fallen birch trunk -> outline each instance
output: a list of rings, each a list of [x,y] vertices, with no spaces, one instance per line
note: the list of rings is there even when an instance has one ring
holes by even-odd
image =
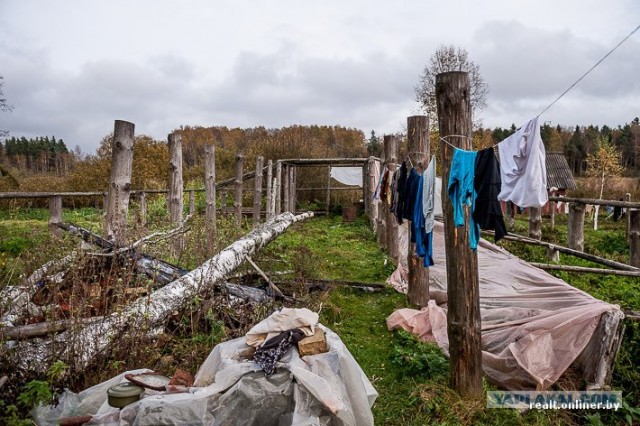
[[[52,359],[60,359],[77,368],[86,367],[94,357],[105,351],[114,340],[122,338],[127,330],[145,330],[161,324],[172,312],[191,302],[194,296],[203,290],[224,282],[228,276],[250,256],[281,234],[290,226],[296,222],[312,217],[313,213],[309,212],[295,216],[287,211],[259,227],[226,248],[199,267],[156,291],[147,297],[142,297],[131,303],[120,312],[109,315],[104,321],[90,325],[79,331],[61,333],[48,340],[37,338],[18,343],[13,350],[13,363],[17,369],[41,372],[45,371]]]

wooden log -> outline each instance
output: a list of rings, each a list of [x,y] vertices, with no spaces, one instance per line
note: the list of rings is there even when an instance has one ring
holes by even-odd
[[[535,245],[552,248],[560,252],[568,254],[613,268],[619,270],[638,271],[640,268],[635,267],[614,261],[566,247],[542,241],[536,240],[516,234],[510,233],[504,237],[503,240],[515,241]],[[483,234],[491,235],[495,235],[493,231],[482,231]]]
[[[541,240],[542,236],[542,222],[541,209],[534,207],[528,207],[529,217],[529,237],[534,239]]]
[[[104,318],[100,315],[99,317],[83,318],[68,320],[51,321],[11,327],[0,327],[0,341],[7,340],[20,340],[55,333],[66,330],[72,327],[99,321],[100,321]]]
[[[168,135],[169,165],[169,189],[167,202],[168,206],[170,223],[177,226],[181,226],[183,219],[183,198],[182,155],[182,137],[180,133],[175,132]],[[184,248],[184,238],[183,234],[178,234],[173,241],[173,256],[180,256]]]
[[[13,364],[17,369],[30,371],[45,372],[54,358],[71,363],[77,368],[86,368],[97,354],[103,354],[114,339],[121,339],[126,330],[143,330],[162,324],[174,312],[193,302],[193,297],[203,291],[224,282],[228,276],[250,256],[282,233],[290,226],[299,221],[314,216],[309,212],[296,216],[288,212],[278,216],[271,222],[262,225],[229,246],[197,268],[178,279],[148,295],[140,298],[130,304],[120,312],[112,314],[99,323],[93,323],[79,331],[56,334],[51,340],[33,339],[18,343],[11,354]]]
[[[636,271],[624,271],[612,269],[607,269],[586,267],[567,265],[563,265],[539,263],[530,263],[531,265],[544,270],[554,270],[571,272],[582,273],[598,274],[603,275],[611,275],[635,277],[640,277],[640,270]]]
[[[114,127],[114,134],[112,146],[112,154],[110,180],[110,184],[105,208],[106,214],[104,227],[107,238],[113,240],[116,246],[123,246],[126,241],[126,232],[127,218],[131,185],[134,134],[135,124],[126,121],[116,120]]]
[[[297,343],[298,350],[301,357],[310,355],[314,355],[328,352],[328,348],[324,331],[320,328],[316,328],[315,333],[311,336],[306,337],[301,340]]]
[[[235,192],[234,207],[236,218],[236,222],[238,226],[242,226],[242,207],[243,185],[243,170],[244,158],[242,154],[236,154],[236,169]]]
[[[260,275],[267,283],[272,290],[273,290],[275,294],[281,297],[285,297],[281,290],[274,284],[262,270],[252,259],[250,256],[245,257],[250,264]]]
[[[412,116],[407,119],[408,144],[407,149],[408,157],[418,173],[422,174],[428,165],[430,152],[429,141],[429,121],[427,116]],[[426,307],[429,300],[429,271],[424,265],[424,260],[415,254],[415,243],[411,243],[410,238],[408,242],[407,261],[408,261],[409,277],[407,295],[409,302],[420,307]]]
[[[274,190],[273,179],[273,164],[272,160],[268,160],[267,169],[266,195],[266,205],[265,221],[269,221],[274,215],[273,211],[271,209],[271,195]]]
[[[560,252],[554,248],[550,247],[547,248],[547,252],[546,254],[548,259],[553,262],[559,262],[560,260]]]
[[[626,201],[612,200],[607,200],[587,198],[561,197],[549,197],[550,201],[573,203],[575,202],[578,203],[595,205],[616,206],[630,208],[640,208],[640,202],[634,202],[630,201],[630,193],[628,197],[624,196]]]
[[[128,254],[135,262],[138,270],[157,282],[162,285],[173,281],[188,272],[188,271],[177,266],[145,254],[138,253],[133,250]],[[72,224],[68,224],[60,223],[59,227],[72,234],[79,236],[85,241],[105,250],[112,250],[115,248],[113,243],[86,229]]]
[[[582,252],[584,251],[584,228],[585,204],[574,202],[569,205],[568,232],[568,244],[569,248]]]
[[[368,216],[374,232],[376,232],[377,228],[378,204],[377,200],[373,200],[373,197],[377,188],[377,182],[375,178],[372,174],[373,169],[378,166],[376,163],[375,157],[369,157],[368,161],[367,172],[366,178],[369,183],[367,192],[365,194],[366,199],[368,199],[368,203],[369,207]]]
[[[139,196],[140,198],[140,213],[139,222],[141,226],[145,227],[147,224],[147,199],[146,192],[142,191]]]
[[[254,188],[253,211],[253,226],[255,226],[260,222],[262,206],[262,185],[264,157],[260,156],[256,156],[256,174],[254,180]]]
[[[482,376],[479,289],[477,254],[469,247],[469,220],[470,212],[468,206],[464,207],[465,226],[456,227],[453,218],[453,211],[451,202],[446,191],[442,191],[442,199],[445,233],[445,245],[447,268],[447,331],[448,335],[451,371],[450,385],[461,397],[482,398]],[[469,80],[467,72],[449,72],[436,75],[436,96],[440,136],[445,138],[451,144],[462,149],[471,150],[472,131]],[[454,149],[447,144],[441,142],[441,154],[444,180],[448,179]],[[464,137],[451,137],[447,135],[461,135]]]
[[[282,211],[282,163],[279,159],[276,163],[276,185],[277,189],[276,194],[275,211],[275,215],[279,215]]]
[[[205,203],[206,201],[205,216],[206,229],[208,248],[209,252],[215,251],[217,229],[216,204],[215,163],[215,147],[212,143],[205,144]]]
[[[386,238],[386,247],[388,255],[394,262],[399,263],[399,258],[398,223],[393,213],[386,207],[385,212]],[[391,135],[384,135],[384,142],[385,164],[396,164],[398,161],[398,137]]]
[[[636,267],[640,267],[640,210],[634,209],[633,210],[629,209],[627,213],[629,224],[630,263],[630,265]]]
[[[62,222],[62,196],[54,196],[48,198],[50,218],[49,216],[49,222],[48,222],[51,235],[56,239],[60,237],[61,233],[60,228],[56,225]]]

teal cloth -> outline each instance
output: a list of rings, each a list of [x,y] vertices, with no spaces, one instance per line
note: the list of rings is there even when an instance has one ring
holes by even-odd
[[[469,205],[474,212],[476,195],[474,188],[474,181],[475,163],[477,152],[463,150],[456,148],[452,160],[448,184],[448,194],[453,206],[454,220],[455,226],[465,226],[463,205]],[[469,245],[475,251],[477,247],[480,236],[480,228],[473,219],[472,214],[469,214]]]

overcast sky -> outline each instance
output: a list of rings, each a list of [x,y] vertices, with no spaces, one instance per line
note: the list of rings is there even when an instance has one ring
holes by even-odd
[[[164,141],[168,132],[182,125],[245,127],[279,127],[296,124],[342,125],[380,134],[402,131],[407,116],[420,113],[412,91],[429,57],[442,43],[465,47],[491,88],[481,118],[486,127],[518,125],[537,114],[640,23],[640,0],[508,0],[500,1],[452,0],[445,2],[418,0],[389,1],[197,0],[170,1],[0,0],[0,73],[5,79],[5,94],[14,111],[0,114],[0,129],[8,129],[12,136],[56,135],[72,148],[78,144],[84,152],[93,153],[102,137],[112,131],[115,118],[136,123],[136,134],[147,134]],[[572,91],[540,118],[561,125],[587,124],[617,126],[640,116],[640,30]]]

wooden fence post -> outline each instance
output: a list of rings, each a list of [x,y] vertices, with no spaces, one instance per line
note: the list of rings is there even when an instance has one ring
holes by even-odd
[[[280,160],[277,160],[276,165],[276,192],[275,211],[275,215],[279,215],[282,211],[282,164]]]
[[[408,145],[407,149],[409,157],[417,172],[421,175],[428,165],[430,152],[429,141],[429,125],[427,116],[412,116],[407,118]],[[415,244],[408,240],[408,258],[409,278],[407,295],[409,302],[420,307],[426,307],[429,300],[429,271],[424,265],[424,261],[415,254]]]
[[[56,225],[62,222],[62,196],[52,196],[54,197],[49,197],[48,201],[50,217],[48,222],[51,235],[55,238],[59,238],[61,235],[61,229]]]
[[[568,247],[582,252],[584,251],[584,228],[585,208],[585,204],[582,203],[572,202],[569,207],[568,230]]]
[[[462,397],[482,398],[481,321],[480,316],[477,254],[469,247],[469,226],[470,212],[468,206],[464,207],[465,226],[456,227],[453,219],[453,209],[446,190],[442,190],[442,201],[444,218],[447,279],[447,318],[451,372],[450,386]],[[472,149],[471,140],[472,130],[469,79],[467,72],[448,72],[436,75],[436,94],[439,128],[439,135],[455,146],[467,150]],[[447,144],[441,142],[443,181],[447,183],[454,150]],[[461,135],[464,137],[448,137],[448,135]]]
[[[364,195],[369,198],[369,217],[373,230],[377,232],[378,208],[378,202],[373,200],[373,196],[377,188],[377,182],[374,175],[371,174],[376,166],[374,157],[369,157],[367,170],[368,170],[368,174],[366,178],[369,182],[368,192]]]
[[[529,219],[529,237],[537,240],[541,240],[542,234],[542,223],[541,208],[533,207],[528,207]]]
[[[114,126],[114,134],[112,146],[112,156],[109,191],[107,196],[105,224],[105,233],[108,239],[112,240],[116,247],[120,247],[124,245],[126,241],[126,232],[127,218],[130,195],[133,152],[134,133],[135,125],[132,123],[120,120],[116,120]]]
[[[283,212],[290,212],[290,189],[289,170],[290,166],[284,163],[283,168],[283,175],[282,177],[284,182],[283,195]]]
[[[144,227],[147,225],[147,199],[146,192],[142,191],[140,194],[140,225]]]
[[[630,208],[628,207],[626,208],[627,214],[626,230],[628,241],[630,237],[631,224],[631,221],[629,213]],[[629,193],[625,193],[624,197],[624,201],[630,202],[631,200],[631,194]]]
[[[297,166],[291,166],[290,169],[290,189],[291,193],[290,200],[290,212],[295,214],[297,202]]]
[[[632,209],[628,208],[627,213],[629,220],[629,233],[630,255],[630,265],[636,267],[640,267],[640,210],[636,209]]]
[[[272,160],[268,160],[267,171],[266,194],[266,203],[265,221],[269,221],[273,217],[273,213],[271,209],[271,195],[274,190],[272,183],[273,179],[273,164]]]
[[[168,135],[169,165],[169,181],[168,204],[170,220],[171,224],[181,226],[183,221],[183,189],[182,166],[182,138],[180,133],[175,132]],[[180,233],[173,238],[174,243],[173,250],[173,254],[179,256],[184,249],[184,235]]]
[[[393,213],[387,207],[385,210],[386,234],[386,243],[387,253],[397,264],[399,260],[398,239],[398,223]],[[391,164],[395,165],[397,163],[398,147],[398,137],[391,135],[384,135],[385,164]]]
[[[189,215],[191,215],[195,214],[195,190],[191,189],[190,191],[189,189]]]
[[[326,202],[325,213],[328,217],[330,211],[331,191],[331,167],[330,164],[327,168],[327,181]]]
[[[254,189],[253,212],[253,226],[255,227],[260,221],[261,216],[262,196],[263,169],[264,157],[260,156],[256,156],[256,165],[254,181]]]
[[[208,247],[211,252],[215,249],[217,228],[216,196],[215,171],[215,148],[214,144],[209,143],[205,145],[205,176],[204,180],[205,186],[205,197],[206,201],[205,218]]]
[[[235,198],[234,205],[237,222],[238,227],[242,225],[242,207],[243,185],[243,166],[244,158],[242,154],[236,154],[236,168],[235,191]]]

